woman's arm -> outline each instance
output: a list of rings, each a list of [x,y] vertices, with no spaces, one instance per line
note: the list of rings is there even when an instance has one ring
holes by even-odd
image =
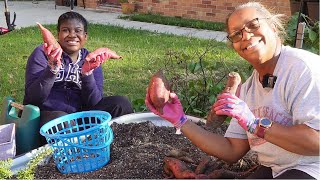
[[[181,128],[181,130],[186,137],[195,145],[203,151],[208,154],[214,156],[227,162],[232,163],[236,162],[246,154],[250,149],[247,139],[226,138],[221,135],[217,134],[207,131],[194,123],[188,120]]]
[[[320,136],[319,132],[320,122],[320,74],[317,68],[319,63],[315,63],[320,58],[317,55],[316,59],[310,60],[310,63],[314,61],[314,64],[310,64],[306,66],[302,63],[291,68],[297,72],[288,74],[292,79],[290,83],[287,82],[284,97],[284,104],[286,103],[288,111],[292,113],[293,122],[293,126],[285,126],[279,123],[274,122],[272,126],[265,134],[265,139],[270,142],[282,148],[294,153],[302,155],[319,156]]]
[[[275,123],[273,123],[272,127],[268,129],[265,133],[265,140],[266,140],[288,151],[298,154],[302,155],[315,156],[319,156],[320,154],[320,148],[319,150],[320,144],[320,136],[319,131],[315,130],[304,124],[289,126],[290,127],[285,126]]]

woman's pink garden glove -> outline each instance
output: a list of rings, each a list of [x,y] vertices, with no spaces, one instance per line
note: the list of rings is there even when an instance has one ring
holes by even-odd
[[[183,108],[180,101],[175,93],[170,93],[170,95],[171,101],[168,101],[163,108],[163,114],[162,114],[156,110],[156,108],[152,105],[149,94],[147,91],[145,102],[146,106],[148,107],[150,111],[159,116],[167,120],[173,124],[175,128],[179,129],[187,120],[187,118],[185,114],[184,113]]]
[[[43,47],[44,51],[48,58],[48,66],[49,66],[51,71],[53,74],[57,74],[59,71],[61,67],[61,63],[62,49],[60,48],[53,49],[53,45],[48,46],[47,43],[44,43]]]
[[[251,111],[245,102],[240,99],[236,96],[229,93],[223,93],[217,97],[218,99],[213,105],[217,115],[226,115],[237,119],[241,127],[247,131],[248,131],[253,134],[255,131],[256,125],[257,127],[258,120]]]

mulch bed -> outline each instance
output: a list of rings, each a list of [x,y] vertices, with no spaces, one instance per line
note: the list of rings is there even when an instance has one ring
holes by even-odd
[[[160,179],[167,178],[163,168],[164,164],[164,159],[170,151],[177,150],[187,152],[189,158],[194,159],[194,163],[185,163],[190,170],[194,171],[197,166],[200,162],[202,157],[207,156],[207,155],[195,146],[182,134],[176,134],[175,128],[169,127],[162,127],[156,126],[150,122],[143,122],[141,123],[120,124],[114,123],[111,126],[114,133],[114,140],[111,146],[111,159],[107,165],[97,170],[92,172],[73,174],[63,174],[58,171],[52,159],[45,165],[38,166],[36,170],[35,179]],[[214,157],[211,157],[212,160],[210,166],[205,173],[206,175],[216,169],[225,169],[234,172],[243,172],[257,165],[257,159],[255,154],[249,153],[235,164],[228,164]],[[228,125],[222,125],[222,127],[215,129],[208,129],[201,121],[197,124],[215,133],[224,134],[224,133]]]

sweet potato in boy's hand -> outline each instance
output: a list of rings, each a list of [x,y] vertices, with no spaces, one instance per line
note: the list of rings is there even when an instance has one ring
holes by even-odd
[[[122,57],[118,55],[113,51],[107,48],[99,48],[94,51],[88,54],[85,59],[87,61],[92,61],[96,59],[96,57],[100,55],[101,59],[101,63],[102,63],[107,60],[110,59],[118,59],[122,58]]]
[[[37,24],[41,31],[42,35],[42,36],[44,43],[46,43],[48,47],[52,45],[53,46],[53,50],[59,48],[60,48],[60,44],[58,43],[53,35],[49,30],[44,27],[39,23],[37,21]]]
[[[90,53],[86,56],[84,64],[82,68],[82,73],[86,74],[98,67],[104,62],[109,59],[118,59],[122,58],[122,57],[118,55],[113,51],[107,48],[99,48],[94,51]]]

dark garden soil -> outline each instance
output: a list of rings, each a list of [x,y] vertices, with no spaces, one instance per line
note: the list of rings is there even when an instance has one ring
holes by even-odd
[[[243,174],[257,165],[257,159],[255,154],[249,152],[244,158],[233,164],[228,164],[212,156],[208,156],[194,145],[186,138],[181,134],[176,134],[175,128],[169,127],[159,127],[154,125],[150,122],[141,122],[143,123],[119,124],[113,123],[111,126],[114,133],[114,140],[111,146],[111,159],[108,164],[98,170],[92,172],[75,174],[61,174],[56,168],[52,158],[47,165],[38,166],[36,170],[35,179],[152,179],[175,178],[170,172],[164,170],[164,157],[173,156],[177,159],[185,164],[188,169],[194,172],[198,165],[204,157],[209,158],[210,162],[206,166],[205,171],[202,172],[204,178],[243,178],[250,173]],[[227,125],[223,125],[219,128],[215,129],[208,129],[201,121],[197,124],[211,131],[224,135]],[[172,152],[184,152],[184,158],[179,157]],[[215,177],[207,176],[214,171]],[[187,159],[187,162],[180,159]]]

